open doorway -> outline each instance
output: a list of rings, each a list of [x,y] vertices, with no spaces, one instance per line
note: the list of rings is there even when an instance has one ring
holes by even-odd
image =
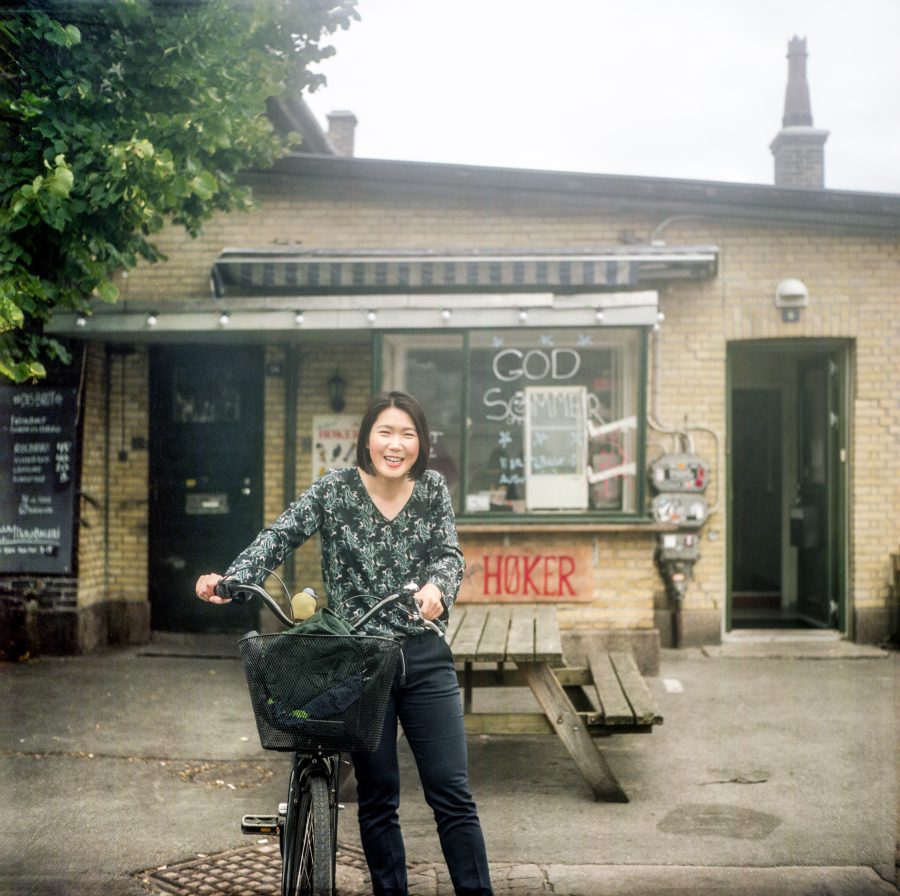
[[[847,457],[846,453],[847,345],[836,341],[799,341],[736,343],[729,346],[729,551],[727,628],[815,628],[846,629],[845,584]]]

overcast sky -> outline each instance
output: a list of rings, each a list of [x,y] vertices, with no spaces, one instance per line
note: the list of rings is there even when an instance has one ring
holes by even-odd
[[[807,37],[807,66],[814,126],[831,131],[825,146],[825,181],[828,188],[900,193],[900,0],[436,0],[359,0],[360,21],[334,39],[337,55],[319,66],[329,85],[307,98],[323,125],[329,110],[352,110],[357,117],[356,155],[364,157],[772,184],[774,167],[769,145],[781,127],[787,74],[786,50],[791,36]]]

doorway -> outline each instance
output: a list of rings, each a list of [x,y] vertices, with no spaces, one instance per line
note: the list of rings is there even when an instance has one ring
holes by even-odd
[[[155,348],[150,359],[150,472],[149,551],[151,628],[158,631],[191,632],[239,632],[254,627],[259,613],[255,604],[210,605],[195,598],[193,586],[198,575],[212,571],[222,572],[261,528],[262,506],[263,362],[261,350],[255,347],[171,346]]]
[[[848,346],[835,341],[734,343],[729,348],[729,554],[726,629],[755,628],[813,628],[846,630],[845,590],[847,454],[846,430]]]

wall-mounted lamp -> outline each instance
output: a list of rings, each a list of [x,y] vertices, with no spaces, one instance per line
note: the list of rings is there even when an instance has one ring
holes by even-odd
[[[525,324],[528,319],[528,312],[526,308],[521,308],[518,313],[518,319],[521,324]]]
[[[595,311],[595,319],[597,324],[602,324],[604,320],[604,312],[602,308],[596,308]]]
[[[86,316],[82,313],[78,313],[76,317],[75,323],[78,328],[84,328],[87,324],[87,320]]]
[[[781,309],[783,322],[795,322],[799,320],[801,309],[807,306],[809,301],[808,289],[802,281],[792,278],[788,278],[779,282],[775,291],[775,306]]]
[[[224,311],[219,315],[218,323],[220,327],[227,327],[230,322],[230,315],[228,311]]]
[[[657,333],[660,331],[662,324],[666,319],[665,314],[661,311],[659,311],[656,316],[656,321],[652,328],[653,332]]]
[[[337,370],[327,382],[327,386],[330,406],[333,411],[337,413],[343,411],[345,404],[345,392],[347,383]]]
[[[304,313],[300,310],[296,310],[294,317],[294,322],[295,326],[303,326],[304,322]]]
[[[374,324],[377,318],[377,313],[373,310],[369,310],[367,313],[366,318],[369,324]]]
[[[154,311],[150,311],[147,316],[145,323],[147,327],[152,329],[156,327],[158,323],[158,314]]]
[[[444,308],[441,312],[441,317],[444,323],[448,323],[450,321],[452,313],[449,308]]]

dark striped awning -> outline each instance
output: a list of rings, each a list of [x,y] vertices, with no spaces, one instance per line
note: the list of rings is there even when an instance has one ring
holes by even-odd
[[[468,252],[380,252],[352,253],[269,248],[225,249],[214,263],[211,275],[213,296],[364,294],[532,291],[571,292],[631,288],[674,279],[706,279],[716,276],[718,247],[680,248],[649,246],[628,246],[603,251]]]

